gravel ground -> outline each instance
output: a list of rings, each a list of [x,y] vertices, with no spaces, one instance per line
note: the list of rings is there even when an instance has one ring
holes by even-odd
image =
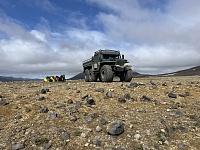
[[[200,149],[200,81],[198,75],[193,77],[161,77],[133,78],[130,83],[124,83],[116,81],[111,83],[91,82],[91,83],[80,80],[53,83],[33,82],[16,82],[0,83],[0,149],[5,150],[5,149],[18,150],[22,149],[33,150],[50,149],[54,150],[71,149],[97,149],[120,150],[163,150],[170,149],[174,150],[178,149],[183,150],[196,150]]]

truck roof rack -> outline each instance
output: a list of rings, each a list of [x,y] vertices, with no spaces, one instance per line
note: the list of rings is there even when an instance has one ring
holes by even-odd
[[[96,50],[95,55],[96,53],[105,52],[119,52],[120,54],[120,51],[119,50],[115,50],[105,49],[103,50],[101,49],[97,51]]]

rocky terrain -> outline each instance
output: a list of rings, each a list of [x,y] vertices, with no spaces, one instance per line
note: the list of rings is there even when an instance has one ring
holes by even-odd
[[[56,150],[69,149],[73,150],[78,149],[134,150],[174,150],[178,149],[183,150],[200,150],[200,76],[186,77],[161,77],[133,78],[130,83],[124,83],[116,81],[111,83],[105,83],[97,82],[87,83],[81,80],[52,83],[45,83],[41,81],[27,82],[0,82],[0,149],[5,150],[5,149],[18,150],[22,149],[33,150],[51,149]]]

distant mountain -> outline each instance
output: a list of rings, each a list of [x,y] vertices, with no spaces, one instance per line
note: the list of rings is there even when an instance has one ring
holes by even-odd
[[[21,81],[39,81],[42,79],[35,79],[21,78],[17,78],[4,76],[0,76],[0,82],[8,82]]]
[[[66,80],[75,80],[84,79],[85,78],[84,73],[80,73],[76,75]]]
[[[174,72],[165,74],[161,74],[161,76],[195,76],[200,75],[200,66],[196,66],[198,67],[194,67],[187,69]]]

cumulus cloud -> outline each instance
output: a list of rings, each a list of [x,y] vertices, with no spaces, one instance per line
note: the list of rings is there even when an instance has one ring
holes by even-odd
[[[159,1],[155,0],[144,1],[134,0],[128,0],[124,1],[116,0],[105,1],[95,0],[89,0],[89,2],[96,3],[101,7],[107,8],[108,12],[100,12],[98,15],[98,20],[104,25],[106,34],[111,39],[115,39],[115,41],[120,41],[123,45],[123,49],[127,49],[126,53],[132,64],[137,70],[146,73],[158,73],[180,69],[199,65],[200,47],[198,40],[200,37],[199,31],[200,23],[200,14],[199,10],[200,2],[196,0],[189,1],[185,0],[168,1],[165,3],[157,5]],[[155,4],[150,6],[144,3]]]
[[[61,33],[49,30],[44,32],[40,31],[42,28],[42,26],[36,30],[27,30],[19,23],[14,20],[5,17],[1,19],[0,26],[0,30],[6,34],[9,38],[0,40],[0,68],[5,72],[16,72],[24,74],[37,73],[44,74],[51,73],[74,74],[82,72],[82,62],[90,56],[92,56],[94,50],[98,47],[109,45],[109,41],[104,34],[96,31],[92,31],[76,28],[67,28]]]
[[[90,6],[97,5],[100,9],[99,13],[95,15],[91,21],[101,27],[101,30],[92,30],[88,24],[88,20],[87,15],[75,12],[68,16],[68,20],[71,25],[63,25],[57,30],[51,28],[49,20],[40,15],[40,22],[33,29],[27,28],[25,24],[4,14],[0,16],[0,64],[1,72],[17,72],[23,74],[29,73],[36,74],[50,74],[52,73],[75,74],[82,71],[82,62],[92,56],[94,51],[101,49],[116,49],[121,51],[129,61],[135,71],[142,73],[146,73],[153,74],[169,72],[194,66],[200,65],[200,44],[197,39],[200,39],[200,2],[197,0],[178,0],[162,2],[158,0],[123,0],[111,0],[107,1],[97,0],[85,0]],[[35,6],[41,5],[49,10],[62,10],[47,0],[43,0],[42,2],[34,1]]]

